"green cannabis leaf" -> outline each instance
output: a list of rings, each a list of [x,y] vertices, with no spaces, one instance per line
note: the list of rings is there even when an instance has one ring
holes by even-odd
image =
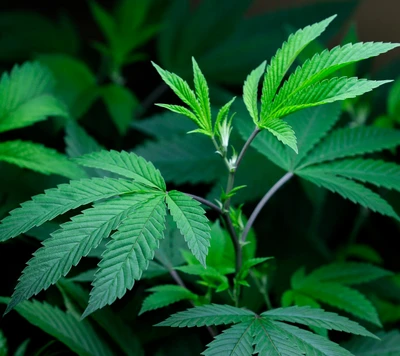
[[[312,353],[322,355],[330,355],[334,353],[339,355],[351,355],[345,349],[323,337],[280,321],[295,323],[310,326],[317,326],[329,330],[335,330],[375,338],[377,337],[358,324],[336,314],[317,309],[306,307],[292,307],[270,310],[259,315],[244,309],[223,305],[212,304],[193,308],[173,315],[156,326],[191,327],[230,324],[235,324],[214,339],[209,345],[203,355],[216,355],[222,351],[229,355],[237,355],[252,354],[256,352],[264,354],[274,351],[276,355],[284,354],[293,355],[307,354]]]
[[[165,183],[158,170],[150,163],[132,153],[111,151],[101,151],[82,156],[77,161],[83,165],[93,168],[99,168],[133,179],[97,178],[72,181],[35,197],[10,213],[0,224],[1,242],[14,237],[46,222],[68,211],[90,203],[99,202],[59,227],[34,255],[25,269],[6,311],[9,311],[18,304],[54,284],[85,256],[111,234],[111,241],[107,245],[94,280],[88,307],[83,315],[86,316],[121,297],[132,288],[135,280],[139,280],[153,258],[160,241],[163,237],[167,205],[191,251],[198,260],[204,264],[208,250],[210,235],[208,221],[198,203],[188,196],[177,191],[165,192]]]
[[[346,285],[355,285],[372,281],[383,277],[390,276],[391,272],[385,270],[379,267],[363,263],[347,262],[342,262],[323,266],[313,271],[306,276],[303,268],[299,270],[292,276],[291,283],[292,290],[285,292],[282,298],[283,304],[287,306],[299,302],[303,305],[309,305],[313,307],[319,307],[319,302],[324,303],[343,310],[357,317],[368,321],[379,326],[381,326],[376,310],[372,304],[362,293],[355,289]],[[313,325],[319,327],[321,325]]]
[[[54,96],[55,86],[54,78],[49,70],[36,62],[26,62],[21,66],[15,65],[10,73],[4,73],[0,80],[0,133],[29,126],[46,119],[50,116],[59,116],[65,118],[69,116],[63,104]],[[0,143],[0,161],[11,163],[23,168],[27,168],[45,174],[57,174],[73,179],[85,178],[86,174],[82,169],[56,150],[45,147],[40,144],[27,141],[14,140]]]

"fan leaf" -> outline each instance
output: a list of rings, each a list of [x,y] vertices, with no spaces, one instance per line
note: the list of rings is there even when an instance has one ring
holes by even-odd
[[[122,298],[126,291],[132,289],[135,281],[140,279],[143,273],[147,268],[150,260],[154,258],[155,251],[159,246],[159,240],[163,238],[163,232],[165,229],[165,219],[166,213],[165,198],[163,195],[154,197],[141,206],[136,212],[124,220],[118,229],[118,231],[111,236],[111,240],[107,245],[93,283],[93,288],[90,294],[89,304],[82,317],[84,317],[108,304],[112,303],[118,298]]]
[[[112,231],[118,228],[121,223],[128,215],[134,211],[138,204],[153,196],[150,194],[136,194],[121,197],[122,198],[96,204],[93,208],[82,211],[82,214],[72,218],[71,221],[61,225],[60,229],[51,234],[51,238],[45,240],[42,247],[34,253],[34,257],[28,262],[28,266],[25,268],[10,302],[7,311],[10,310],[23,300],[27,299],[54,284],[60,278],[68,273],[72,267],[77,265],[83,256],[87,256],[90,251],[98,246],[104,237],[108,237]]]
[[[269,117],[269,116],[275,94],[281,83],[286,73],[296,58],[307,45],[321,34],[335,17],[333,16],[318,23],[317,23],[299,30],[294,34],[290,35],[288,39],[276,53],[267,67],[262,89],[261,106],[261,123]]]

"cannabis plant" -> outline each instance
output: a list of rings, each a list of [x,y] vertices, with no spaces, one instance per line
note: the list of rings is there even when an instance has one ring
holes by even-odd
[[[180,300],[188,300],[194,308],[172,315],[157,326],[184,327],[207,326],[212,335],[216,334],[216,326],[230,325],[207,346],[203,355],[351,355],[348,350],[329,340],[327,329],[378,339],[378,337],[359,324],[335,313],[324,311],[319,303],[335,307],[377,326],[381,326],[376,310],[363,293],[348,286],[375,280],[391,275],[390,271],[365,263],[336,263],[324,266],[308,274],[301,268],[292,276],[291,287],[282,297],[282,308],[272,308],[262,270],[271,264],[272,257],[255,257],[253,224],[263,207],[283,185],[295,176],[332,191],[366,208],[397,220],[399,217],[389,203],[362,182],[389,189],[400,190],[398,165],[361,155],[396,147],[400,142],[400,132],[376,127],[334,128],[339,118],[340,106],[332,103],[357,97],[391,81],[377,81],[339,75],[345,66],[387,52],[399,45],[388,43],[364,43],[348,44],[315,54],[287,76],[289,70],[302,50],[322,33],[335,16],[297,31],[289,37],[268,64],[264,62],[249,74],[243,85],[243,103],[248,112],[237,109],[238,115],[231,114],[235,97],[215,112],[210,103],[208,84],[197,62],[193,57],[194,90],[179,76],[153,64],[163,80],[185,105],[156,104],[161,107],[189,118],[196,126],[189,134],[201,135],[211,142],[226,168],[227,178],[226,187],[214,202],[187,192],[168,189],[162,174],[152,163],[132,152],[100,151],[77,157],[72,161],[84,167],[108,172],[108,176],[74,180],[38,195],[11,212],[0,224],[0,241],[11,239],[62,215],[82,207],[82,212],[59,226],[35,253],[22,274],[11,299],[1,299],[8,303],[6,314],[15,307],[19,313],[27,315],[35,308],[43,310],[43,318],[51,314],[51,306],[27,300],[58,282],[59,288],[65,293],[67,282],[61,278],[104,241],[109,239],[94,276],[88,304],[81,318],[99,315],[94,313],[121,298],[147,273],[154,273],[159,268],[169,272],[176,285],[159,285],[148,290],[153,293],[143,303],[141,313],[167,306]],[[244,216],[241,206],[234,206],[235,195],[248,188],[235,183],[236,175],[251,145],[286,172],[266,193],[248,218]],[[243,302],[244,289],[249,287],[250,276],[256,281],[269,310],[261,312],[249,310]],[[207,288],[204,296],[188,289],[178,272],[196,276],[200,284]],[[237,128],[246,140],[242,148],[236,147],[232,135]],[[210,223],[201,204],[218,214],[220,222]],[[226,293],[230,299],[223,304],[216,304],[218,293]],[[181,233],[173,236],[169,233],[172,219]],[[170,255],[182,249],[182,255],[175,264]],[[157,249],[166,241],[170,246],[169,257],[166,249]],[[108,354],[108,349],[97,345],[100,354]],[[260,103],[257,91],[261,80],[262,86]],[[67,319],[71,329],[77,320]],[[63,318],[61,310],[56,310],[55,314]],[[13,85],[17,88],[23,84],[17,81]]]
[[[50,71],[38,63],[27,62],[21,66],[15,66],[11,72],[2,74],[0,81],[0,133],[31,126],[35,123],[45,120],[49,116],[61,117],[67,120],[69,116],[65,106],[54,94],[55,81]],[[19,140],[10,140],[5,142],[0,142],[0,161],[11,163],[23,168],[27,168],[45,174],[58,174],[73,179],[82,178],[86,176],[82,169],[55,150],[34,142]]]

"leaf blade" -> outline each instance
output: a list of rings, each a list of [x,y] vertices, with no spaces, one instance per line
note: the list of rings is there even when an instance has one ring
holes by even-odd
[[[138,209],[136,213],[124,220],[116,233],[111,236],[112,240],[107,245],[93,282],[93,288],[90,294],[89,304],[82,316],[83,318],[106,305],[114,302],[117,298],[121,298],[127,291],[132,289],[135,281],[141,278],[143,271],[147,269],[149,261],[154,258],[154,252],[159,245],[159,240],[163,238],[163,231],[165,227],[166,205],[165,207],[164,196],[156,196],[149,200]]]
[[[362,185],[350,180],[325,173],[321,173],[310,171],[305,169],[295,173],[299,175],[299,176],[317,185],[339,194],[346,199],[348,199],[354,203],[357,203],[375,212],[379,212],[380,214],[389,216],[399,220],[398,216],[391,206],[377,194]]]
[[[114,150],[108,151],[104,150],[100,152],[95,152],[76,158],[75,161],[81,165],[88,167],[106,170],[135,180],[151,187],[165,191],[166,187],[165,182],[160,173],[151,162],[148,162],[143,158],[131,152],[131,153],[124,151],[119,152]]]
[[[242,309],[227,305],[209,304],[210,305],[205,305],[188,309],[184,311],[174,314],[164,321],[155,326],[185,327],[194,327],[229,324],[248,321],[254,319],[255,315],[254,313],[248,310]]]
[[[207,223],[208,219],[204,216],[205,212],[197,201],[182,193],[177,191],[169,191],[166,199],[168,207],[173,218],[186,241],[190,250],[203,266],[206,266],[206,258],[211,237],[210,234],[210,228]]]
[[[375,337],[375,335],[371,333],[363,327],[347,318],[331,312],[327,312],[321,309],[304,306],[302,307],[295,306],[291,307],[274,309],[263,313],[260,316],[270,319],[295,323],[322,328],[329,330],[341,331],[358,335],[373,337]]]
[[[373,127],[367,127],[347,128],[335,130],[332,134],[325,138],[300,164],[299,169],[314,164],[350,156],[354,156],[366,153],[376,152],[391,148],[400,145],[400,131],[396,130]]]
[[[197,300],[197,295],[191,292],[186,288],[180,286],[174,285],[161,285],[148,289],[148,291],[154,292],[144,300],[141,308],[139,314],[140,315],[146,312],[157,309],[162,308],[180,301],[185,300]]]
[[[70,184],[62,184],[55,188],[47,190],[42,194],[34,196],[31,200],[21,204],[21,207],[10,212],[10,215],[2,220],[0,226],[0,241],[4,241],[25,232],[70,210],[99,200],[140,191],[146,191],[145,187],[129,181],[120,179],[104,178],[95,178],[91,179],[84,179],[77,181],[71,181]]]
[[[244,83],[243,90],[243,100],[248,111],[254,122],[257,126],[259,120],[258,107],[258,90],[259,82],[261,78],[265,71],[266,61],[265,61],[250,73],[247,77]]]
[[[72,218],[71,221],[61,225],[60,229],[51,234],[51,238],[47,239],[43,242],[43,246],[34,253],[33,258],[29,261],[20,278],[7,310],[10,310],[22,301],[31,297],[46,289],[60,278],[67,275],[71,268],[79,263],[82,257],[86,256],[90,251],[98,246],[104,237],[108,237],[111,232],[118,227],[127,216],[134,211],[136,206],[145,200],[150,198],[148,194],[127,196],[112,201],[96,204],[93,208],[82,211],[82,214]]]
[[[261,121],[265,120],[269,115],[269,112],[272,105],[272,101],[279,86],[285,74],[297,56],[307,45],[321,34],[335,17],[333,16],[318,23],[317,23],[299,30],[294,34],[292,34],[279,50],[278,50],[268,66],[264,78],[261,101]]]

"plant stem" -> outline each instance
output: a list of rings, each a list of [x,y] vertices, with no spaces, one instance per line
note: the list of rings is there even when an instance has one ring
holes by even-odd
[[[222,215],[224,221],[227,229],[232,240],[236,258],[235,259],[235,269],[236,273],[238,273],[241,267],[242,263],[242,251],[239,238],[236,233],[235,229],[233,225],[228,212],[224,212]]]
[[[275,184],[264,196],[257,205],[250,217],[243,231],[241,239],[243,244],[246,239],[249,232],[254,222],[261,211],[265,205],[274,194],[289,180],[293,177],[293,173],[292,172],[288,172],[277,182]]]
[[[186,285],[185,284],[182,279],[181,279],[179,275],[174,269],[170,268],[169,267],[169,272],[171,276],[178,285],[182,287],[187,289]]]
[[[237,169],[241,162],[248,148],[254,139],[261,130],[257,127],[256,127],[245,143],[237,159],[236,165],[236,169]]]
[[[189,193],[185,193],[186,195],[191,197],[201,203],[211,208],[220,214],[222,214],[223,213],[221,208],[220,208],[215,204],[206,199]]]
[[[226,194],[228,194],[234,187],[235,175],[238,168],[247,150],[251,144],[254,139],[260,131],[261,130],[257,127],[256,127],[245,143],[243,147],[238,156],[235,166],[235,168],[229,172],[228,181],[226,190]],[[228,198],[225,203],[224,206],[225,209],[229,211],[230,203],[231,198]]]

